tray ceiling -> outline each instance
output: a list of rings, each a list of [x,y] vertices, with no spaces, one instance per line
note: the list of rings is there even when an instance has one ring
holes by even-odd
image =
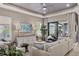
[[[4,3],[8,5],[17,7],[21,9],[29,11],[35,13],[39,14],[43,14],[42,6],[43,8],[42,3]],[[47,14],[49,14],[53,13],[66,9],[74,7],[78,4],[75,3],[46,3],[47,11],[46,15]],[[68,4],[69,6],[66,5]]]

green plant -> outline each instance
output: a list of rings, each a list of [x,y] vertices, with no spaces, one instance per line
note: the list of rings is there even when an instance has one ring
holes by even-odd
[[[46,26],[43,24],[42,23],[41,30],[40,28],[42,35],[42,40],[45,40],[45,36],[47,32]]]
[[[8,49],[5,49],[1,48],[0,51],[0,56],[5,56],[3,55],[10,56],[23,56],[23,55],[22,51],[18,50],[16,50],[16,47],[12,46],[8,46]]]
[[[8,49],[7,54],[9,56],[22,56],[22,54],[23,56],[22,51],[18,50],[16,50],[16,47],[12,46],[11,45]]]
[[[6,50],[2,48],[0,48],[0,56],[6,55]]]

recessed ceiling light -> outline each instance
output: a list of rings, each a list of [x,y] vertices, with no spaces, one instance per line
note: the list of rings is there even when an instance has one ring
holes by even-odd
[[[70,4],[66,4],[66,7],[70,7]]]

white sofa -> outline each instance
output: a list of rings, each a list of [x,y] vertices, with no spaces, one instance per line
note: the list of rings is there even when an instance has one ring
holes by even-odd
[[[58,42],[58,44],[53,46],[48,49],[48,52],[51,54],[49,55],[56,56],[61,56],[65,55],[68,51],[68,40],[62,40]]]
[[[67,53],[73,48],[73,44],[72,46],[71,44],[72,47],[68,46],[70,45],[69,43],[69,38],[66,39],[58,40],[59,41],[55,43],[54,42],[52,46],[48,48],[48,51],[39,49],[33,46],[29,46],[28,49],[31,56],[63,56]]]

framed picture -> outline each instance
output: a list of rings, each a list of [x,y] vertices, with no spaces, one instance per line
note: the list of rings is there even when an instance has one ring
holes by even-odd
[[[20,32],[32,32],[32,24],[26,23],[21,23],[20,26]]]

